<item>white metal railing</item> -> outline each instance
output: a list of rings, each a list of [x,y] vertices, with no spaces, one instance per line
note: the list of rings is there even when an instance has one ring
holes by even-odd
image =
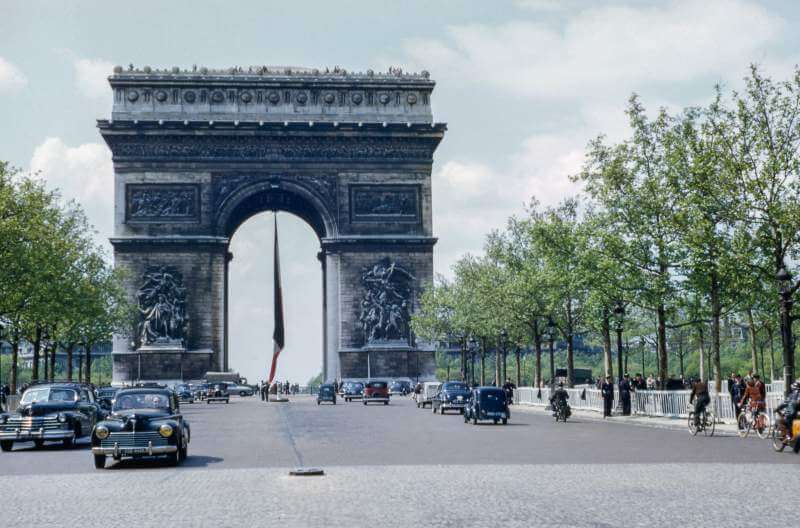
[[[678,418],[687,418],[688,414],[690,391],[686,390],[678,391],[642,390],[631,393],[631,406],[633,414],[644,416]],[[602,412],[603,408],[603,402],[600,390],[591,388],[573,388],[566,389],[569,395],[569,403],[572,408]],[[550,388],[521,387],[514,390],[514,402],[520,405],[545,406],[549,405]],[[735,422],[735,415],[730,395],[726,393],[712,394],[711,399],[711,405],[716,416],[724,421]],[[767,393],[766,404],[768,414],[772,417],[773,409],[783,401],[783,394],[778,392]],[[619,401],[619,394],[615,387],[615,406]]]

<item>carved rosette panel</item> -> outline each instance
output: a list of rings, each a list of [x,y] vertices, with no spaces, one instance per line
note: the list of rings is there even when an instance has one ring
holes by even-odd
[[[200,187],[195,184],[127,184],[126,189],[126,222],[130,223],[145,222],[194,222],[199,220],[200,212]]]
[[[364,333],[364,340],[367,345],[386,343],[410,343],[410,315],[413,298],[413,283],[415,279],[410,272],[389,259],[385,257],[370,268],[362,270],[361,281],[364,291],[360,308],[359,322]]]
[[[416,185],[351,185],[349,189],[351,222],[386,222],[419,223],[421,218],[420,203],[420,187]]]
[[[148,266],[142,278],[142,285],[137,292],[137,306],[139,313],[138,338],[141,345],[182,343],[186,336],[187,317],[186,312],[186,290],[183,285],[182,275],[175,267],[165,266]]]
[[[362,137],[269,137],[203,136],[111,136],[105,137],[114,153],[115,161],[135,160],[150,161],[236,161],[247,160],[270,161],[362,161],[369,160],[431,162],[437,139],[427,138]]]

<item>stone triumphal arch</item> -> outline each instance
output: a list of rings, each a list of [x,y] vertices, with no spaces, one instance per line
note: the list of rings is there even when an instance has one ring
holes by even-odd
[[[447,127],[433,122],[431,106],[432,81],[427,73],[407,74],[393,68],[387,73],[256,67],[214,71],[203,68],[162,70],[117,67],[109,80],[114,94],[111,120],[98,120],[98,128],[112,152],[115,175],[115,232],[112,241],[116,266],[125,270],[125,287],[140,311],[128,334],[114,337],[114,381],[198,379],[207,371],[228,369],[228,289],[229,241],[236,228],[255,213],[272,210],[293,212],[310,224],[320,239],[319,257],[323,275],[323,367],[325,378],[380,376],[427,377],[434,372],[434,352],[416,343],[409,328],[409,315],[415,309],[421,287],[432,280],[431,170],[433,154]]]

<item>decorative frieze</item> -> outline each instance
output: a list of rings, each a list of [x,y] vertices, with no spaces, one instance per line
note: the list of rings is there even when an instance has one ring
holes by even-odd
[[[126,223],[149,222],[191,222],[199,220],[200,207],[199,194],[199,185],[195,184],[127,184],[126,189]]]
[[[385,222],[418,223],[421,217],[420,206],[420,187],[416,185],[351,185],[349,189],[350,207],[350,222]]]

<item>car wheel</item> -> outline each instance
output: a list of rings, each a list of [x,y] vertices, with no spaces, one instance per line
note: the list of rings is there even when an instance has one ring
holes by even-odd
[[[35,440],[34,443],[35,447],[38,449],[42,448],[44,444],[44,440]]]
[[[507,425],[507,418],[503,418],[502,420],[502,424],[505,425]]]
[[[13,448],[13,441],[0,441],[0,449],[4,452],[10,452]]]
[[[367,401],[363,401],[362,404],[366,406],[367,405]]]
[[[104,469],[105,467],[106,459],[106,455],[105,455],[99,454],[101,455],[93,455],[94,463],[94,467],[97,469]]]
[[[436,414],[437,410],[436,412],[436,408],[433,404],[432,407],[431,405],[433,414]]]
[[[229,404],[229,399],[226,399],[225,402],[227,404]]]
[[[384,403],[384,405],[388,405],[389,403],[390,402],[386,401],[382,403]]]
[[[243,391],[242,391],[239,393],[240,397],[245,397],[246,395],[247,394]]]
[[[498,421],[498,419],[496,418],[494,419],[493,420],[493,424],[496,425],[497,425]]]
[[[73,447],[75,438],[66,438],[62,439],[63,447],[68,449]]]
[[[421,408],[421,405],[418,401],[417,403],[417,407],[420,408]]]
[[[473,425],[477,425],[478,421],[477,419],[477,415],[473,415],[472,419]]]
[[[464,423],[468,423],[469,419],[467,415],[465,414],[467,413],[463,413],[463,419]]]
[[[317,401],[317,405],[320,405],[320,401],[318,399]]]
[[[206,403],[209,404],[211,403],[210,400],[206,400]]]

